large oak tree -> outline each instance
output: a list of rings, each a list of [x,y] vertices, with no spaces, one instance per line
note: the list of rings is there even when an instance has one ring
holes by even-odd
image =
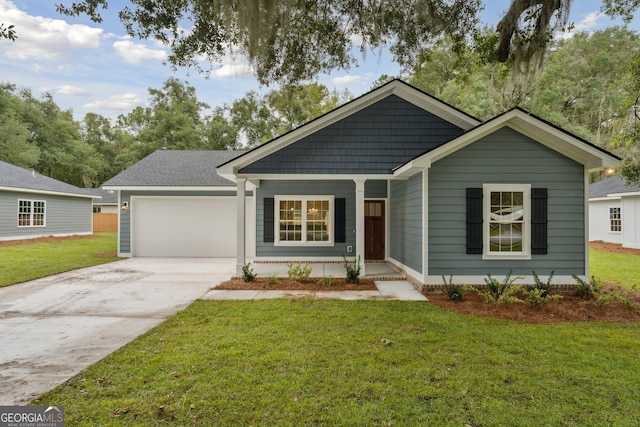
[[[357,59],[352,52],[357,48],[363,53],[388,46],[398,64],[411,66],[419,52],[445,34],[454,41],[456,47],[464,46],[467,37],[476,26],[483,4],[482,0],[154,0],[129,0],[128,5],[119,10],[119,16],[128,34],[135,37],[160,41],[171,48],[169,62],[175,66],[192,66],[203,71],[228,53],[246,56],[252,64],[261,83],[291,83],[310,79],[318,74],[357,63]],[[503,62],[515,57],[520,63],[529,64],[548,43],[554,30],[566,26],[572,0],[512,0],[497,26],[501,38],[494,51],[495,59]],[[114,5],[107,0],[82,0],[57,6],[60,12],[67,15],[85,14],[100,23],[102,11]],[[640,6],[640,0],[604,0],[602,8],[606,13],[627,18]]]

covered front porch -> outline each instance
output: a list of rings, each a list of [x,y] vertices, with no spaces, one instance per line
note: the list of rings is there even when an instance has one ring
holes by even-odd
[[[234,176],[237,186],[237,254],[236,275],[240,276],[244,265],[248,262],[255,264],[275,264],[271,268],[263,266],[253,269],[260,275],[286,276],[287,264],[293,260],[311,264],[314,277],[344,277],[345,272],[341,259],[346,254],[348,259],[361,259],[361,277],[389,276],[394,279],[404,277],[391,267],[378,265],[389,259],[389,201],[388,196],[389,176],[384,175],[369,179],[365,177],[346,179],[342,176],[334,180],[321,176],[308,176],[305,180],[276,178],[260,180]],[[254,194],[255,215],[251,218],[248,214],[246,194],[250,191]],[[255,233],[254,247],[247,247],[246,233]],[[311,213],[318,215],[319,208],[321,220],[310,220]],[[247,227],[248,221],[255,221],[255,228]]]

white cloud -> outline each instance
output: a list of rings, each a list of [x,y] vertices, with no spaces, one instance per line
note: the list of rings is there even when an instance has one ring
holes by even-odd
[[[226,54],[218,63],[218,68],[209,72],[209,77],[216,78],[236,77],[249,75],[253,74],[254,70],[245,56],[234,53],[234,48],[227,45]],[[199,61],[209,61],[203,57],[198,57]]]
[[[594,11],[585,15],[581,20],[574,24],[573,29],[570,31],[556,34],[556,37],[562,39],[569,39],[573,37],[575,33],[579,32],[588,31],[597,28],[602,25],[598,20],[605,15],[598,11]]]
[[[64,85],[57,88],[57,93],[66,95],[81,96],[90,96],[90,93],[87,91],[85,89],[70,85]]]
[[[146,59],[149,59],[163,61],[167,56],[166,51],[158,49],[151,49],[142,44],[138,44],[134,43],[130,40],[125,39],[114,42],[113,46],[119,56],[123,58],[128,64],[137,64]]]
[[[104,30],[79,24],[69,24],[61,20],[29,15],[17,8],[11,0],[0,0],[0,14],[3,22],[15,25],[18,37],[16,41],[3,44],[4,48],[4,53],[8,58],[23,60],[33,58],[51,60],[57,60],[70,51],[76,49],[94,49],[99,47],[101,34]]]
[[[244,75],[248,75],[252,74],[253,70],[251,66],[242,62],[237,64],[225,64],[214,70],[210,74],[211,77],[215,78],[236,77]]]
[[[583,31],[591,29],[596,27],[600,25],[598,19],[603,16],[603,13],[596,11],[588,14],[580,21],[577,23],[575,25],[574,31]]]
[[[336,86],[343,86],[358,82],[362,80],[362,76],[346,75],[347,76],[337,77],[332,79],[332,84]]]
[[[114,95],[102,100],[97,100],[87,104],[83,105],[83,108],[90,109],[124,110],[131,110],[138,106],[142,103],[142,99],[135,93],[124,93],[126,94]]]

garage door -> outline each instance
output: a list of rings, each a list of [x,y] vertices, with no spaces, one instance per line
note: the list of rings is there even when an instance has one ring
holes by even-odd
[[[142,257],[236,257],[236,197],[135,197],[131,204],[131,218],[132,244],[133,256]]]

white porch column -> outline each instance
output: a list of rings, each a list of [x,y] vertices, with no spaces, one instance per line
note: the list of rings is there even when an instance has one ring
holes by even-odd
[[[360,272],[361,276],[365,276],[365,185],[366,179],[354,179],[356,190],[356,195],[355,199],[356,205],[356,259],[360,258],[361,264],[361,270]]]
[[[236,275],[241,278],[242,274],[242,269],[246,262],[245,255],[245,251],[246,209],[246,178],[236,178],[237,188],[237,256]]]

